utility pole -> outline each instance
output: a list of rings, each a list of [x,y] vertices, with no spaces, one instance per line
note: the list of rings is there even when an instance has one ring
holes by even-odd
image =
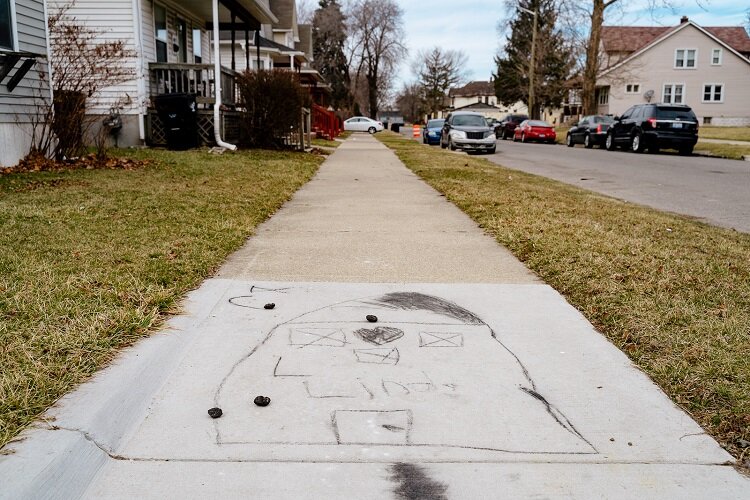
[[[518,5],[518,9],[533,16],[533,26],[531,48],[529,79],[528,106],[530,118],[536,119],[535,106],[535,60],[537,29],[537,10],[532,11]]]

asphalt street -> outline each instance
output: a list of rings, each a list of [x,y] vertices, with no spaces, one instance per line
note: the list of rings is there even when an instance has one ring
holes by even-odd
[[[638,154],[622,151],[612,152],[596,148],[590,150],[580,146],[569,148],[561,145],[523,144],[510,141],[498,141],[497,153],[486,157],[497,164],[554,179],[631,202],[694,217],[708,223],[750,233],[750,162],[693,156],[685,157],[667,152],[656,154]]]

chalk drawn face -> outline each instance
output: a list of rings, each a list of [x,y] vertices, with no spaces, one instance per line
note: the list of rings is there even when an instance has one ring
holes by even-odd
[[[294,445],[319,444],[373,446],[428,446],[526,453],[591,453],[594,449],[575,429],[571,422],[538,393],[533,380],[516,356],[504,346],[494,330],[474,313],[445,299],[420,293],[402,292],[338,303],[309,312],[274,328],[260,345],[248,346],[248,354],[233,368],[217,391],[216,404],[225,410],[225,417],[216,421],[217,443]],[[257,394],[271,395],[272,405],[264,409],[260,420],[249,401]],[[532,435],[519,432],[531,421],[537,425]],[[374,324],[364,318],[369,314],[379,317]]]

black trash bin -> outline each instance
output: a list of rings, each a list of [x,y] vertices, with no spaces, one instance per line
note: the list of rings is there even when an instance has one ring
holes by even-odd
[[[172,93],[155,96],[155,106],[164,128],[168,148],[174,150],[183,150],[198,147],[198,131],[196,94],[180,93]]]
[[[400,131],[401,124],[399,123],[395,123],[391,124],[391,130],[394,132],[399,133]]]

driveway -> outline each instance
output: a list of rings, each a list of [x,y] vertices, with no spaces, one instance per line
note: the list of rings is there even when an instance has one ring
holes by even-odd
[[[731,228],[744,232],[750,232],[750,162],[693,156],[685,157],[667,152],[656,155],[594,149],[588,150],[580,146],[570,148],[559,145],[524,144],[498,140],[498,152],[486,158],[497,164],[554,179],[628,201],[697,218],[711,224]]]

